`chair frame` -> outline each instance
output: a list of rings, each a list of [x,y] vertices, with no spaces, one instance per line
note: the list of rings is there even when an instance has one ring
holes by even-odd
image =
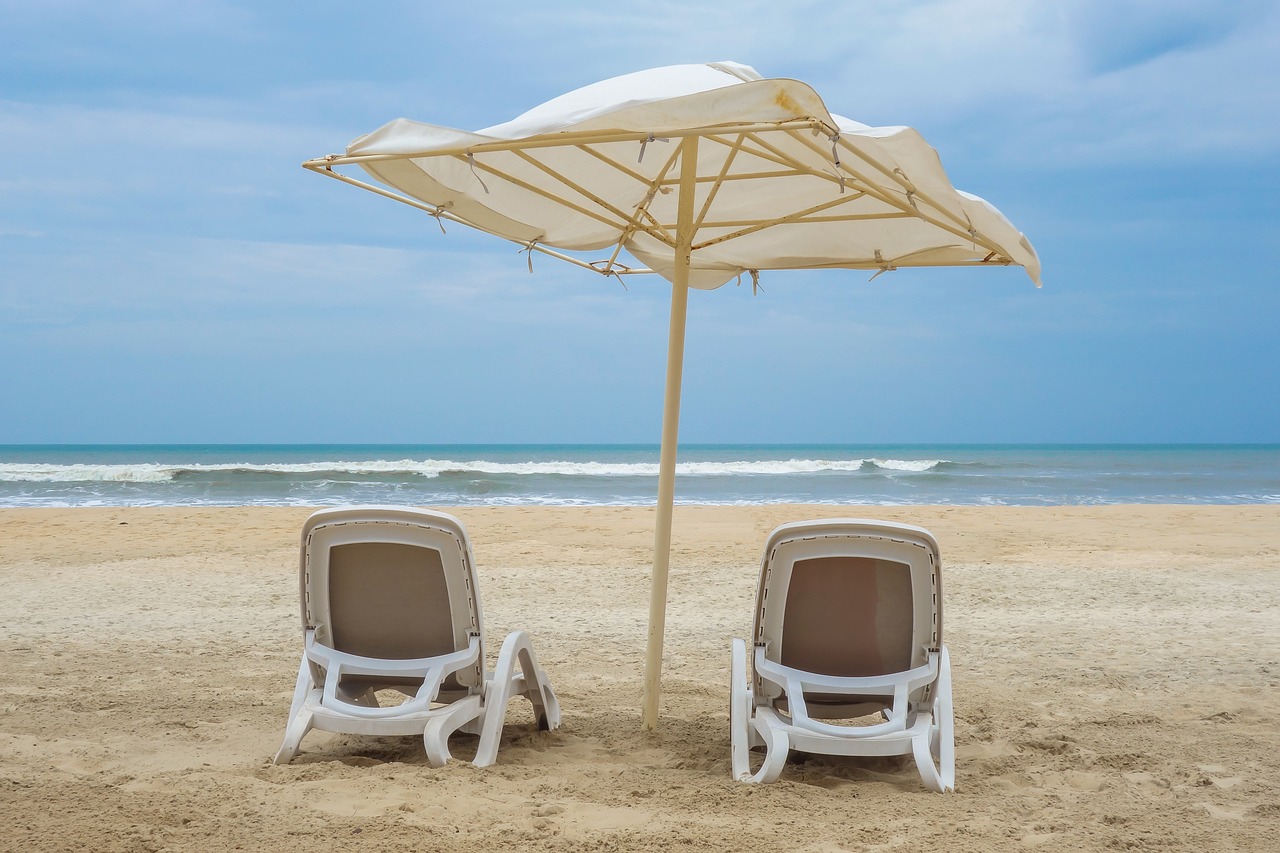
[[[480,735],[474,764],[482,767],[495,763],[507,704],[517,694],[532,702],[539,729],[550,730],[560,726],[560,705],[525,631],[514,631],[505,638],[494,672],[486,674],[482,611],[470,542],[461,521],[450,515],[430,510],[373,505],[320,510],[309,517],[302,529],[299,570],[304,647],[284,739],[273,763],[286,764],[296,756],[301,741],[311,729],[363,735],[422,735],[430,766],[441,767],[451,759],[447,740],[456,730]],[[335,649],[329,622],[328,551],[336,545],[391,542],[438,550],[444,571],[456,651],[417,659],[389,659],[366,657]],[[384,688],[395,689],[411,697],[399,705],[380,707],[375,692]],[[370,677],[358,694],[343,691],[342,678],[351,675]],[[412,692],[404,686],[407,679],[422,680]]]
[[[762,561],[750,655],[747,640],[733,639],[731,651],[731,762],[734,779],[752,784],[777,781],[791,751],[850,756],[880,756],[912,754],[925,787],[937,792],[954,791],[954,723],[949,652],[941,640],[942,612],[941,565],[936,540],[922,527],[864,519],[834,519],[784,524],[770,535]],[[831,676],[786,666],[778,661],[785,601],[792,566],[800,560],[823,556],[873,557],[905,563],[911,571],[913,626],[912,666],[904,671],[864,677]],[[851,701],[812,709],[805,695],[816,692],[829,696],[849,696]],[[885,720],[867,725],[835,725],[815,718],[852,720],[878,711]],[[762,746],[766,752],[759,768],[752,772],[750,752]],[[865,703],[892,694],[890,705]]]

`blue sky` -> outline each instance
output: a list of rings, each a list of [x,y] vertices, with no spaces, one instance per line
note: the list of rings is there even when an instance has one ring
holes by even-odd
[[[361,11],[339,3],[0,2],[0,442],[655,442],[659,439],[669,288],[660,278],[618,283],[536,257],[533,276],[514,246],[452,226],[446,235],[425,215],[303,171],[299,165],[399,116],[470,129],[505,121],[539,102],[595,80],[658,65],[731,59],[812,84],[832,110],[869,124],[911,124],[938,149],[955,185],[992,200],[1033,240],[1043,260],[1045,287],[1036,291],[1021,270],[900,270],[869,281],[866,272],[765,274],[762,294],[735,285],[691,294],[681,440],[696,442],[1280,442],[1280,7],[1268,0],[1110,0],[983,0],[598,4],[385,2]]]

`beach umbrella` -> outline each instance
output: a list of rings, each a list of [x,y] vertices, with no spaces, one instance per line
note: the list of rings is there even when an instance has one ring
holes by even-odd
[[[713,289],[747,274],[754,283],[761,271],[815,269],[891,270],[902,267],[1019,265],[1039,284],[1039,261],[1029,241],[990,203],[952,187],[934,150],[910,127],[870,127],[830,112],[813,88],[795,79],[766,79],[744,64],[721,62],[658,68],[597,82],[553,99],[504,124],[470,132],[399,118],[351,142],[345,152],[307,161],[306,168],[424,210],[436,218],[464,224],[609,277],[655,273],[671,282],[671,307],[642,720],[647,729],[657,725],[688,288]]]

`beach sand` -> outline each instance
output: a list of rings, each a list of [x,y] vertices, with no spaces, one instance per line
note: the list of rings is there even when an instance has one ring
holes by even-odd
[[[532,732],[527,702],[513,703],[496,766],[481,770],[460,759],[439,770],[427,766],[420,740],[310,734],[293,765],[269,764],[283,733],[299,657],[297,534],[308,510],[295,508],[4,509],[0,516],[0,846],[9,850],[777,850],[1277,850],[1280,842],[1280,506],[1003,508],[861,507],[850,513],[921,524],[941,543],[957,717],[957,794],[925,792],[910,759],[811,759],[792,763],[774,786],[749,786],[730,781],[727,721],[729,640],[748,631],[761,547],[769,529],[784,521],[843,514],[835,507],[677,508],[661,727],[642,733],[638,713],[654,513],[642,508],[473,508],[456,510],[471,532],[481,580],[491,656],[509,629],[528,628],[560,695],[565,723],[557,733]],[[473,754],[473,737],[453,740],[457,759]]]

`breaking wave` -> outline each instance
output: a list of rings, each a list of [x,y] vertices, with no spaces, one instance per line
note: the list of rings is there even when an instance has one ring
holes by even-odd
[[[657,477],[658,463],[567,461],[511,462],[402,459],[394,461],[325,461],[301,463],[261,463],[167,464],[155,463],[99,464],[0,463],[0,482],[74,483],[79,482],[159,483],[184,479],[244,475],[251,476],[316,478],[351,476],[366,478],[428,477],[480,475],[592,477]],[[921,473],[955,464],[943,460],[856,459],[846,460],[792,459],[677,463],[677,474],[684,477],[809,475],[826,473],[875,472]]]

